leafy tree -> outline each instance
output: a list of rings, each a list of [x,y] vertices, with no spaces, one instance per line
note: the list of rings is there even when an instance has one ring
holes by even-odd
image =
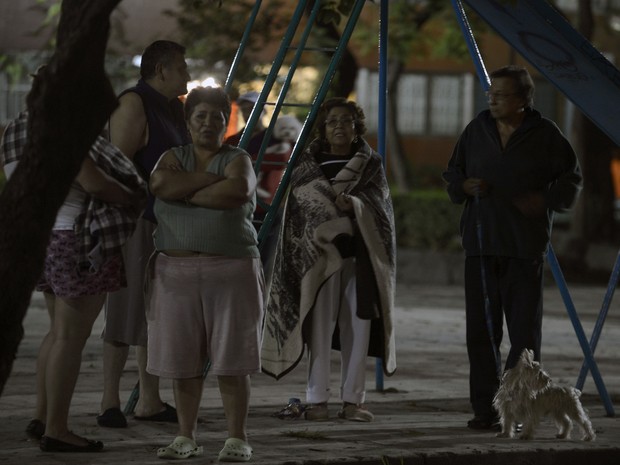
[[[48,61],[53,54],[56,47],[56,37],[60,16],[62,0],[36,0],[30,9],[36,12],[40,13],[41,21],[38,27],[34,30],[29,32],[33,35],[39,37],[44,41],[40,50],[29,52],[20,52],[0,53],[0,72],[5,73],[11,86],[15,85],[23,81],[26,75]],[[124,54],[123,48],[128,45],[123,24],[125,16],[122,6],[116,9],[110,20],[110,31],[115,43],[118,44],[118,48],[108,47],[106,55],[106,70],[113,83],[125,84],[127,79],[135,76],[135,68]]]
[[[349,16],[354,5],[354,0],[324,0],[318,13],[316,26],[317,28],[317,33],[314,38],[318,47],[333,48],[338,44],[341,39],[341,34],[338,27],[341,23],[343,18]],[[335,97],[341,97],[346,98],[353,92],[359,68],[355,57],[350,49],[350,45],[348,45],[343,54],[337,70],[332,80],[330,90],[326,98]],[[332,53],[327,51],[323,56],[323,60],[319,60],[316,64],[319,68],[325,68],[326,72]],[[317,0],[309,1],[305,13],[309,16]],[[324,71],[319,74],[324,75]]]
[[[46,0],[35,0],[35,4],[30,8],[34,11],[37,11],[41,13],[43,19],[37,29],[31,32],[34,35],[45,37],[45,44],[42,50],[36,53],[0,53],[0,72],[4,72],[8,76],[10,85],[13,85],[21,81],[26,73],[30,70],[34,69],[40,64],[48,59],[54,46],[55,40],[55,33],[60,12],[61,0],[55,0],[50,3]]]
[[[207,2],[198,0],[179,0],[177,8],[166,10],[165,14],[175,18],[178,23],[182,42],[187,48],[187,54],[202,70],[218,71],[225,77],[236,53],[248,20],[255,4],[255,0],[245,0],[220,2],[219,7],[208,6]],[[254,57],[259,52],[281,37],[289,17],[281,12],[291,10],[286,5],[284,0],[272,0],[263,3],[253,28],[251,38],[238,66],[236,78],[242,81],[253,80],[261,71]]]
[[[177,20],[181,34],[181,42],[188,47],[188,54],[202,71],[208,70],[211,74],[218,74],[222,81],[226,76],[239,47],[248,19],[255,5],[255,0],[222,1],[219,8],[205,8],[205,0],[180,0],[177,8],[166,13]],[[272,48],[281,41],[297,4],[283,0],[266,0],[262,3],[245,49],[239,61],[234,80],[232,92],[233,96],[238,90],[239,85],[265,79],[270,69],[270,64],[264,63],[264,49]],[[357,71],[357,64],[354,55],[347,49],[331,86],[330,95],[347,97],[353,90]],[[337,11],[336,20],[317,23],[310,38],[313,46],[326,48],[333,47],[340,39],[340,33],[336,25],[342,12]],[[287,95],[287,102],[292,103],[308,103],[307,94],[315,95],[313,90],[307,90],[319,85],[314,82],[304,82],[304,86],[297,86],[294,81]],[[310,61],[319,71],[320,76],[324,75],[331,53],[307,55],[302,60],[302,66]],[[302,107],[288,110],[293,111],[302,119],[307,115]],[[316,1],[312,0],[307,3],[305,13],[309,14]],[[280,82],[274,83],[274,92],[278,93]],[[329,7],[330,1],[324,1],[322,8]]]
[[[387,140],[389,144],[390,158],[388,166],[397,187],[403,191],[409,190],[411,178],[402,147],[401,137],[397,129],[398,113],[398,85],[407,63],[413,55],[419,58],[439,58],[448,57],[460,61],[469,59],[467,48],[454,17],[454,12],[450,3],[443,0],[394,0],[389,3],[387,84],[388,98]],[[357,42],[366,45],[360,49],[361,53],[374,53],[378,44],[379,37],[377,25],[361,24],[354,36]],[[480,24],[479,29],[485,30]]]

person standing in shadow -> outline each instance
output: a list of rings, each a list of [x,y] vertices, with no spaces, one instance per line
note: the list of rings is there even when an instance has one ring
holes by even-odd
[[[149,193],[147,206],[123,252],[127,269],[128,287],[118,292],[110,293],[105,306],[104,350],[103,354],[104,386],[101,404],[101,414],[96,418],[99,426],[116,428],[128,426],[126,419],[120,408],[120,380],[128,355],[130,346],[135,346],[139,375],[139,398],[135,408],[135,420],[177,422],[176,409],[162,401],[159,392],[159,378],[146,372],[147,356],[147,327],[143,289],[147,262],[154,250],[153,235],[156,225],[153,209],[153,196]],[[184,56],[186,48],[174,42],[159,40],[148,46],[143,53],[140,68],[141,78],[135,86],[121,93],[118,107],[111,116],[109,126],[110,139],[139,169],[148,182],[150,174],[161,154],[172,147],[184,145],[190,141],[183,115],[183,105],[178,97],[187,93],[187,84],[190,78]]]
[[[105,138],[99,136],[82,163],[81,168],[56,216],[46,253],[43,272],[36,286],[37,291],[43,292],[50,319],[50,329],[41,342],[37,359],[37,398],[35,416],[26,427],[26,434],[39,441],[40,449],[45,452],[100,452],[103,448],[102,442],[81,437],[70,430],[68,424],[70,405],[80,370],[82,352],[97,317],[102,309],[106,293],[117,290],[126,285],[121,246],[131,234],[146,201],[146,184],[130,161]],[[28,139],[28,112],[24,111],[7,126],[0,144],[0,165],[8,178],[12,176],[19,163]],[[40,78],[41,68],[35,78]]]
[[[493,406],[493,399],[499,387],[502,368],[499,348],[502,341],[504,315],[509,335],[510,347],[503,370],[513,369],[525,348],[533,350],[535,360],[540,361],[542,336],[544,259],[549,246],[554,213],[567,211],[573,205],[581,188],[582,177],[576,153],[555,123],[533,108],[534,83],[526,68],[511,64],[490,73],[491,84],[487,93],[488,109],[481,112],[467,126],[459,138],[443,176],[451,202],[464,205],[460,227],[465,255],[465,299],[466,341],[470,367],[469,383],[470,401],[474,414],[467,424],[468,428],[476,430],[500,430],[498,415]]]

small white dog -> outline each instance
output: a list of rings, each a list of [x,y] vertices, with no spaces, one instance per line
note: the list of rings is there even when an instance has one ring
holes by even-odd
[[[502,377],[500,387],[494,399],[493,404],[499,415],[502,430],[497,437],[515,437],[514,425],[517,421],[523,423],[523,429],[519,439],[531,439],[542,417],[549,415],[553,418],[558,430],[556,437],[562,439],[570,437],[573,421],[577,423],[583,431],[582,441],[591,441],[595,439],[595,434],[590,421],[579,399],[581,392],[573,387],[562,387],[553,383],[550,377],[533,358],[533,351],[525,349],[515,367],[506,371]]]

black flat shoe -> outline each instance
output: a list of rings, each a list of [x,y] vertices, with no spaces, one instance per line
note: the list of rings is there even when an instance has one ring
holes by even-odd
[[[122,412],[119,408],[108,408],[103,414],[96,416],[97,424],[102,427],[115,428],[123,428],[127,427],[127,422],[126,418]]]
[[[45,432],[45,424],[41,421],[37,419],[32,419],[29,423],[26,428],[26,433],[33,439],[40,440]]]
[[[101,441],[87,440],[87,445],[82,446],[76,445],[52,438],[43,435],[40,441],[40,449],[45,452],[100,452],[103,448],[103,444]]]

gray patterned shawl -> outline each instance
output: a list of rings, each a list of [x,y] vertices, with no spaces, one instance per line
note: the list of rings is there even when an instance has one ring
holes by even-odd
[[[315,139],[302,155],[291,176],[290,191],[285,208],[268,298],[262,350],[262,366],[264,372],[278,379],[293,369],[302,358],[304,346],[302,331],[303,321],[312,310],[319,289],[328,278],[342,267],[342,258],[332,241],[338,234],[353,234],[353,220],[335,206],[336,195],[345,192],[351,196],[354,208],[355,219],[369,253],[380,296],[381,318],[372,322],[376,329],[371,332],[370,346],[380,345],[373,355],[382,357],[384,373],[391,375],[396,370],[394,335],[392,321],[393,298],[395,279],[395,241],[392,203],[380,156],[362,139],[358,144],[357,151],[331,184],[324,176],[314,156],[321,150],[321,142]]]

